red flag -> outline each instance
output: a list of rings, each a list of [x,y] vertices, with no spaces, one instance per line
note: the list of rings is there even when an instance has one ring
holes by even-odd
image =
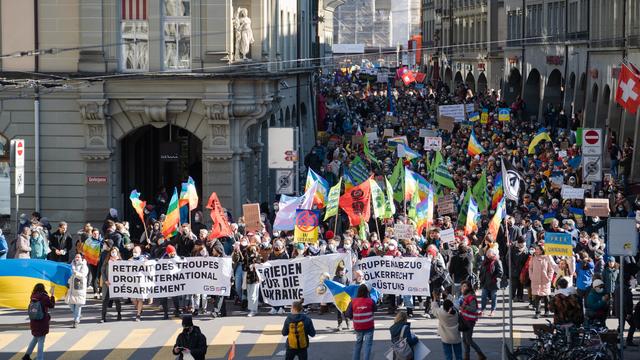
[[[234,341],[229,352],[228,356],[228,360],[233,360],[235,358],[235,354],[236,346],[235,341]]]
[[[230,226],[226,215],[223,209],[216,193],[213,191],[209,199],[206,207],[211,210],[210,215],[213,222],[212,228],[209,237],[210,239],[228,236],[232,234],[232,230]]]
[[[616,102],[622,106],[627,111],[633,114],[635,114],[640,106],[640,76],[633,66],[633,70],[629,68],[626,64],[622,64],[616,91]]]
[[[419,83],[423,83],[426,77],[426,74],[421,72],[417,72],[415,76],[415,81]]]
[[[403,75],[409,71],[409,69],[405,66],[398,68],[396,72],[396,78],[403,78]]]
[[[369,181],[364,181],[363,183],[350,189],[341,196],[339,201],[339,205],[348,215],[351,226],[356,226],[360,224],[363,219],[367,223],[370,218],[370,201],[371,193]]]
[[[408,85],[417,80],[416,79],[416,78],[413,72],[414,71],[408,70],[402,75],[402,79],[405,85]]]

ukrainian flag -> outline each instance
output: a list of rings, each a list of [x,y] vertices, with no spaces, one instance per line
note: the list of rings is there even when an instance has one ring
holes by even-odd
[[[545,128],[541,128],[538,132],[532,139],[528,149],[528,154],[530,155],[535,154],[535,147],[543,140],[550,142],[552,141],[552,140],[549,134]]]
[[[356,297],[359,285],[350,285],[346,286],[337,282],[330,280],[324,280],[324,284],[334,297],[334,303],[339,310],[343,312],[347,310],[348,306],[351,301],[351,299]],[[372,300],[377,303],[380,296],[380,294],[378,290],[374,288],[370,288],[369,295]]]
[[[31,259],[7,259],[0,261],[0,307],[5,307],[17,309],[27,309],[34,286],[38,283],[43,283],[47,292],[53,285],[55,288],[55,294],[56,298],[63,298],[66,294],[69,279],[72,273],[70,264],[56,262],[47,260]]]

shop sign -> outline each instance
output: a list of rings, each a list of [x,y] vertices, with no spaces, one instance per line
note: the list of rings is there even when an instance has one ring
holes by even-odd
[[[552,65],[562,65],[564,60],[565,59],[561,56],[547,56],[546,59],[547,64]]]

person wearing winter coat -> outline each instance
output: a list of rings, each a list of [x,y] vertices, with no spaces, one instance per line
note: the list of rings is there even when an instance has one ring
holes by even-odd
[[[72,274],[68,281],[69,287],[65,300],[73,313],[73,328],[77,327],[80,322],[82,306],[86,304],[87,280],[89,270],[86,261],[80,253],[75,255],[75,259],[71,262]]]
[[[455,353],[455,360],[462,360],[462,341],[459,329],[459,314],[456,310],[451,300],[448,299],[443,302],[443,308],[439,307],[437,302],[433,302],[432,305],[433,312],[438,321],[438,329],[437,333],[441,340],[445,357],[446,360],[453,360]]]
[[[580,300],[575,293],[575,288],[569,286],[568,278],[562,277],[557,281],[557,289],[555,294],[550,303],[550,308],[554,314],[554,324],[558,325],[571,324],[575,326],[580,326],[584,319],[582,305]]]
[[[515,301],[524,302],[524,288],[525,284],[520,281],[520,275],[529,257],[528,251],[524,237],[519,237],[514,245],[510,248],[511,254],[510,273],[510,277],[512,285],[512,296]]]
[[[335,275],[332,280],[346,286],[350,284],[349,278],[345,275],[345,271],[344,266],[340,265],[336,269]],[[341,329],[341,325],[344,318],[346,329],[349,330],[349,320],[339,308],[334,304],[337,316],[337,330],[340,331]]]
[[[191,355],[196,360],[204,360],[207,349],[207,341],[205,336],[201,331],[199,327],[193,325],[193,320],[191,315],[185,315],[182,320],[183,331],[178,336],[175,344],[172,350],[173,355],[178,355],[177,359],[182,360],[184,355],[187,354]]]
[[[49,248],[47,243],[45,239],[42,235],[40,231],[33,229],[30,235],[30,244],[31,250],[30,259],[46,259],[49,252]]]
[[[529,275],[531,282],[531,289],[533,296],[535,313],[534,318],[538,319],[540,315],[540,304],[541,300],[544,301],[545,312],[544,316],[549,316],[549,297],[551,294],[551,285],[553,278],[555,264],[551,256],[545,255],[544,245],[537,245],[534,250],[534,255],[529,266]]]
[[[614,256],[609,256],[607,260],[607,264],[602,273],[602,279],[604,283],[605,287],[605,294],[613,294],[616,287],[618,283],[619,270],[619,266],[616,262]]]
[[[38,320],[30,320],[30,329],[33,337],[27,348],[23,359],[29,359],[37,343],[38,346],[38,351],[37,360],[44,360],[44,344],[46,335],[49,333],[49,329],[51,318],[48,310],[55,307],[54,287],[50,288],[51,296],[46,292],[44,284],[39,283],[34,286],[30,299],[31,302],[40,302],[40,306],[43,313],[43,318]]]
[[[72,238],[67,231],[68,227],[67,222],[61,221],[59,225],[58,229],[49,236],[49,244],[51,251],[48,255],[48,259],[53,261],[60,262],[69,263],[69,253],[71,252],[72,244]]]
[[[448,270],[454,282],[454,295],[459,295],[460,284],[469,278],[473,270],[473,256],[471,251],[464,243],[459,245],[456,251],[455,251],[450,259],[448,266]]]
[[[307,359],[307,353],[309,345],[309,337],[315,337],[316,333],[312,320],[307,315],[303,313],[303,306],[301,301],[293,301],[291,308],[291,314],[288,315],[283,324],[281,335],[287,337],[286,344],[286,349],[285,360],[293,359],[296,357],[300,360]],[[293,324],[296,329],[296,325],[301,322],[304,329],[304,333],[307,346],[303,348],[301,345],[295,346],[289,343],[289,339],[291,324]],[[296,335],[295,335],[297,341],[301,340]]]
[[[487,358],[484,354],[481,349],[473,339],[473,331],[480,314],[478,310],[477,300],[474,288],[469,281],[463,281],[461,284],[461,295],[456,302],[456,306],[458,307],[460,316],[462,317],[461,323],[465,324],[465,328],[462,331],[462,336],[464,348],[464,359],[469,359],[471,347],[476,351],[479,360],[486,360]]]
[[[28,226],[22,228],[22,231],[19,236],[16,240],[16,251],[15,258],[22,259],[28,259],[31,257],[30,234],[31,230]]]
[[[0,228],[0,259],[7,259],[8,251],[9,249],[8,244],[4,235],[3,234],[2,230]]]
[[[121,300],[118,298],[111,299],[109,289],[109,272],[110,267],[109,263],[114,261],[121,260],[119,248],[115,245],[112,245],[108,251],[109,257],[103,261],[100,269],[102,289],[102,317],[100,322],[103,323],[107,321],[106,317],[107,313],[107,307],[110,300],[113,300],[115,303],[117,314],[117,320],[120,321],[121,319]],[[110,245],[114,242],[109,241]]]
[[[586,251],[582,251],[577,255],[576,264],[576,282],[577,294],[583,299],[590,291],[592,285],[593,277],[595,266],[589,255]]]
[[[479,275],[480,287],[482,288],[481,307],[480,311],[483,312],[489,300],[491,300],[491,311],[489,316],[493,316],[497,305],[497,290],[499,287],[499,279],[501,279],[503,275],[503,269],[502,264],[499,258],[498,252],[494,247],[487,249],[484,260],[480,266]]]
[[[634,334],[638,327],[633,317],[634,313],[633,296],[632,289],[634,289],[637,285],[635,277],[639,270],[640,270],[634,257],[630,256],[624,256],[621,260],[621,264],[623,267],[624,276],[622,289],[623,301],[622,314],[624,315],[624,319],[629,325],[627,338],[625,343],[627,346],[635,347],[639,345],[633,342]],[[618,283],[613,294],[613,303],[614,313],[619,320],[620,312],[620,287]]]
[[[609,304],[610,296],[604,293],[604,281],[597,279],[592,282],[592,287],[586,297],[585,302],[586,325],[592,325],[597,324],[604,325],[609,312]]]

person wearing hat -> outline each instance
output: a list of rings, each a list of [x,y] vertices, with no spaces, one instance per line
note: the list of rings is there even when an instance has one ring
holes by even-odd
[[[207,349],[207,341],[205,335],[203,334],[198,326],[194,326],[192,316],[190,315],[185,315],[182,319],[182,325],[183,331],[178,336],[175,344],[172,350],[173,355],[178,355],[176,359],[180,360],[184,359],[187,354],[191,356],[195,360],[204,360]]]
[[[538,319],[540,315],[540,302],[544,301],[545,312],[544,316],[549,316],[549,297],[551,294],[551,284],[553,279],[555,264],[551,256],[545,254],[544,245],[538,244],[534,250],[534,255],[531,259],[529,267],[529,275],[531,283],[531,289],[533,296],[535,314],[533,318]]]
[[[619,269],[619,264],[617,264],[614,256],[608,256],[605,268],[602,272],[602,279],[605,285],[605,294],[613,295],[614,291],[616,288],[618,283]]]
[[[605,283],[600,279],[594,279],[592,285],[585,300],[585,305],[586,325],[604,326],[609,312],[609,305],[610,295],[605,293]]]

